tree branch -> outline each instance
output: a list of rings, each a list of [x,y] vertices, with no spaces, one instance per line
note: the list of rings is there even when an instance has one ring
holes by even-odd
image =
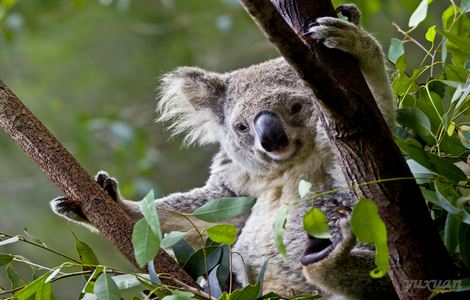
[[[390,178],[413,177],[400,151],[393,141],[391,134],[354,59],[347,54],[335,49],[329,49],[314,41],[305,41],[301,39],[302,35],[318,16],[335,16],[335,10],[329,0],[240,0],[246,9],[281,54],[298,73],[308,87],[315,93],[319,100],[317,107],[322,115],[322,119],[333,148],[349,184],[353,184]],[[389,181],[373,185],[364,185],[352,191],[356,198],[365,197],[373,200],[379,206],[379,212],[387,227],[391,269],[389,274],[400,299],[426,299],[432,291],[410,285],[413,280],[444,280],[456,278],[456,273],[453,264],[433,224],[423,197],[415,181]]]
[[[135,259],[131,240],[134,223],[131,219],[109,196],[79,164],[76,160],[55,138],[1,80],[0,82],[0,127],[6,131],[47,176],[66,196],[80,203],[84,214],[91,223],[125,255],[129,261],[138,267]],[[196,288],[200,288],[190,276],[164,251],[160,250],[154,261],[157,273],[164,273],[172,275],[172,279],[162,279],[162,283],[179,286],[178,281]]]

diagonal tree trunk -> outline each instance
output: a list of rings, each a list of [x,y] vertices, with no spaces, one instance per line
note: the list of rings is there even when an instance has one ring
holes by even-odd
[[[104,191],[70,154],[2,81],[0,81],[0,127],[4,129],[9,136],[14,139],[17,143],[59,189],[68,197],[81,203],[83,213],[92,224],[122,252],[132,264],[139,267],[135,260],[131,239],[134,223],[130,218]],[[158,273],[170,274],[172,279],[162,279],[162,283],[183,287],[187,285],[197,288],[201,288],[165,251],[161,250],[153,262]]]
[[[334,150],[349,184],[353,184],[390,178],[413,177],[398,148],[393,141],[391,134],[354,59],[347,54],[335,49],[329,49],[314,41],[301,40],[302,34],[315,19],[321,16],[335,16],[335,10],[329,0],[240,0],[248,12],[281,54],[298,73],[305,83],[320,99],[316,105],[321,112],[324,125]],[[356,197],[365,197],[373,200],[379,206],[379,212],[387,227],[391,269],[389,273],[400,299],[426,299],[432,291],[409,285],[414,280],[446,280],[456,278],[456,273],[453,264],[433,224],[418,186],[412,180],[387,182],[371,185],[365,185],[352,191]]]

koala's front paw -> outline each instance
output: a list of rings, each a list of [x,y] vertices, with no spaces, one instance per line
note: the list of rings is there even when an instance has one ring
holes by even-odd
[[[356,25],[358,25],[360,21],[360,19],[361,13],[357,6],[353,4],[343,4],[336,8],[336,13],[340,13],[348,18],[348,21]]]
[[[364,31],[359,27],[350,22],[336,18],[330,17],[323,17],[317,19],[313,26],[311,26],[306,34],[308,36],[323,43],[326,47],[338,49],[350,54],[358,60],[360,65],[369,63],[376,64],[379,59],[381,64],[383,64],[383,57],[380,45],[371,35]]]
[[[83,213],[81,208],[81,204],[77,201],[72,200],[64,196],[60,196],[52,200],[50,203],[52,211],[60,216],[72,221],[88,225],[89,222]],[[100,186],[108,193],[113,200],[117,202],[121,201],[121,197],[118,188],[118,184],[116,180],[108,175],[108,173],[104,171],[99,171],[95,177],[95,179]]]

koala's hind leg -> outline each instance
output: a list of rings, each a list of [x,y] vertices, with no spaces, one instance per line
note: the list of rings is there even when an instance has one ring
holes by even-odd
[[[375,38],[359,26],[347,21],[331,17],[323,17],[317,19],[313,26],[310,27],[306,35],[310,35],[311,38],[321,41],[326,47],[338,49],[348,53],[357,59],[361,71],[389,127],[393,129],[395,117],[395,109],[393,101],[393,95],[390,84],[385,65],[385,58],[381,46]]]
[[[341,296],[347,299],[365,299],[369,300],[380,299],[397,299],[396,294],[389,278],[387,277],[375,279],[370,276],[369,272],[375,268],[374,259],[374,251],[356,247],[356,238],[351,231],[347,219],[340,220],[341,236],[341,242],[335,246],[333,251],[324,259],[304,266],[304,273],[308,280],[316,286],[333,296]]]

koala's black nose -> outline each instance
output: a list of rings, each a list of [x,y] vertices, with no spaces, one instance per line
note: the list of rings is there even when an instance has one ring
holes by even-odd
[[[278,115],[272,112],[268,111],[262,111],[256,116],[254,120],[255,128],[256,133],[259,139],[261,145],[267,152],[278,151],[284,149],[289,143],[289,141],[281,120]]]

